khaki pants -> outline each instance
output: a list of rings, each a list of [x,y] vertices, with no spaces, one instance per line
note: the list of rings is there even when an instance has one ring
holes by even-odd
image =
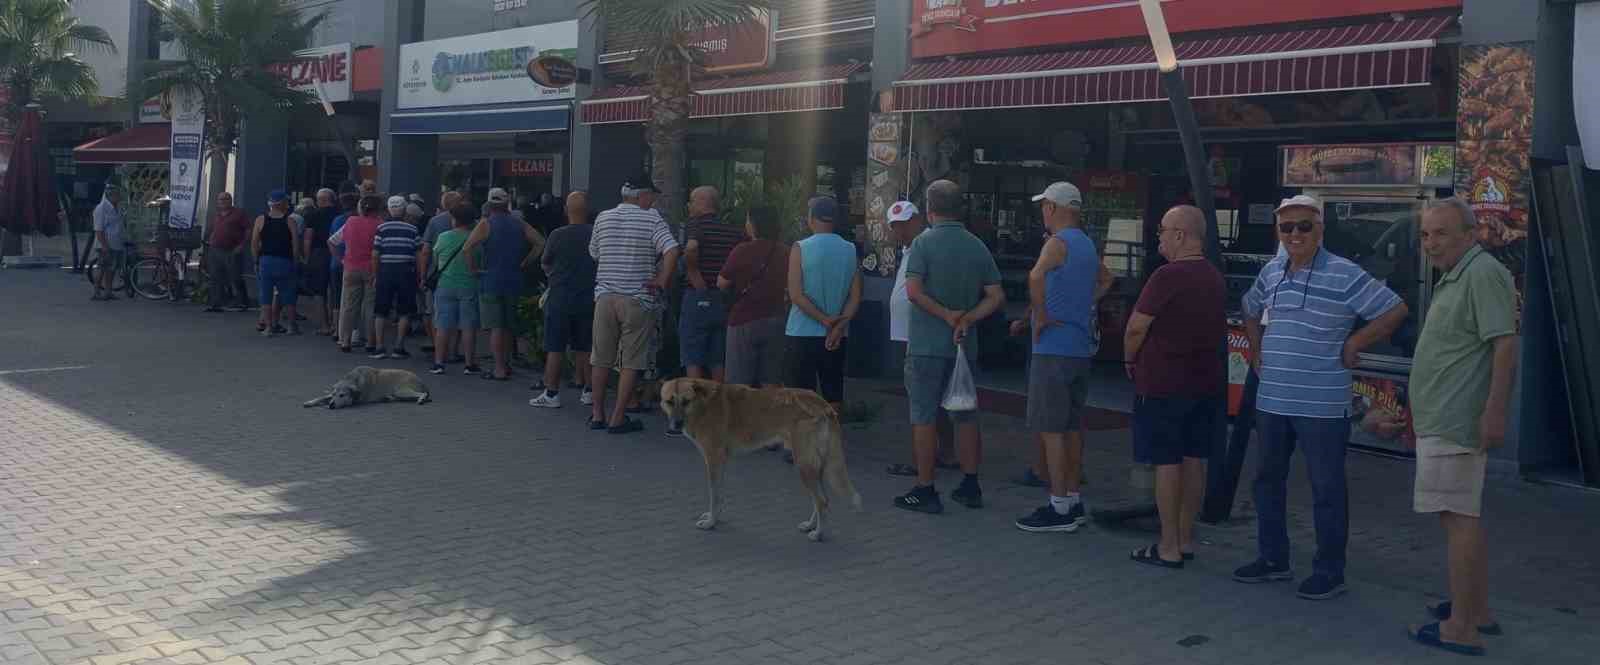
[[[369,329],[376,301],[376,282],[373,272],[345,270],[342,279],[339,328],[338,333],[341,346],[349,346],[352,342],[352,332],[361,331],[364,337],[371,333]]]
[[[241,287],[240,260],[240,249],[229,250],[207,247],[205,259],[209,279],[208,306],[219,309],[230,296],[236,305],[243,307],[248,306],[248,297]]]
[[[611,369],[650,370],[653,366],[653,340],[656,334],[656,315],[632,297],[613,294],[605,294],[596,298],[592,328],[593,342],[591,361],[592,366]]]

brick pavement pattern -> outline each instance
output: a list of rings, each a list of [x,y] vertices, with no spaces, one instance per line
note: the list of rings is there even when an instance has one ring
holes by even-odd
[[[25,665],[221,664],[693,664],[1058,663],[1129,665],[1252,663],[1453,663],[1453,659],[1410,644],[1401,629],[1443,585],[1437,534],[1395,500],[1410,488],[1403,465],[1358,458],[1350,595],[1324,604],[1295,599],[1290,585],[1243,587],[1226,576],[1251,556],[1249,525],[1205,529],[1200,561],[1184,571],[1147,570],[1125,559],[1150,534],[1094,527],[1074,535],[1021,533],[1009,524],[1040,497],[999,480],[1029,448],[1015,422],[994,423],[989,485],[991,508],[933,517],[895,512],[888,501],[905,483],[881,475],[882,464],[905,456],[904,403],[888,399],[881,426],[848,432],[853,478],[868,503],[864,513],[837,512],[827,544],[808,543],[792,526],[807,504],[791,468],[764,452],[741,459],[729,473],[728,521],[709,534],[692,526],[703,504],[703,469],[689,442],[660,436],[661,418],[649,417],[647,434],[619,438],[586,430],[577,404],[556,412],[526,408],[526,388],[454,375],[426,377],[437,401],[331,411],[299,407],[359,361],[318,337],[259,338],[251,314],[201,314],[196,306],[146,302],[90,303],[81,276],[4,270],[0,279],[0,664]],[[1521,485],[1491,490],[1490,501],[1516,506],[1514,539],[1496,539],[1496,605],[1510,635],[1490,640],[1490,663],[1594,663],[1600,640],[1592,627],[1600,610],[1592,524],[1600,499],[1574,492]],[[1091,435],[1092,493],[1126,481],[1124,433]],[[1308,571],[1309,539],[1300,533],[1299,569]]]

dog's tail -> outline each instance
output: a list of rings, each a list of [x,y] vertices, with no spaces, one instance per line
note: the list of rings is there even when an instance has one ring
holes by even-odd
[[[832,445],[827,446],[824,461],[824,475],[827,485],[836,491],[848,492],[852,507],[857,512],[862,511],[862,499],[850,479],[844,456],[842,431],[836,420],[829,425],[830,435],[833,439]]]

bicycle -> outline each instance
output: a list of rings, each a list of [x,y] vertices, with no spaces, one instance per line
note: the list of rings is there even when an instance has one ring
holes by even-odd
[[[185,284],[184,276],[185,270],[176,263],[184,258],[175,250],[138,250],[134,244],[127,244],[123,257],[123,263],[113,275],[112,292],[125,292],[129,298],[137,295],[150,300],[175,298]],[[84,272],[90,283],[98,288],[100,272],[100,256],[95,256],[87,265]]]
[[[131,243],[126,243],[123,254],[122,263],[117,268],[112,277],[112,292],[123,292],[129,298],[133,298],[136,294],[133,284],[131,263],[127,258],[133,254],[135,246]],[[100,287],[101,256],[97,253],[94,257],[89,259],[83,271],[90,284],[98,291]]]

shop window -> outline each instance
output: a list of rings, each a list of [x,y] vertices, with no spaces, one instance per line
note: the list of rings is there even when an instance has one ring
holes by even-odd
[[[1142,273],[1143,267],[1144,240],[1143,235],[1144,226],[1142,220],[1134,218],[1113,218],[1108,221],[1106,237],[1103,253],[1103,264],[1115,275],[1121,277],[1136,277]]]
[[[1231,245],[1238,237],[1239,211],[1219,209],[1216,211],[1219,243],[1225,247]]]

